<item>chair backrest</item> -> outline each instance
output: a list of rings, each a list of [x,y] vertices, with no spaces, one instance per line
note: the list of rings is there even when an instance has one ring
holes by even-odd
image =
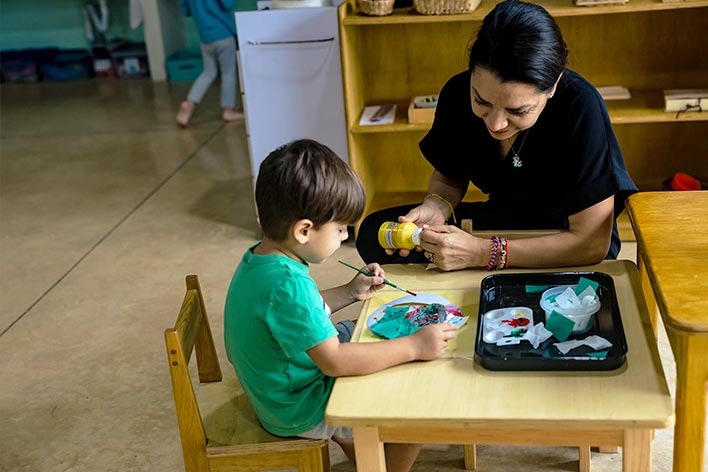
[[[188,369],[192,351],[196,351],[197,364],[200,382],[214,382],[221,381],[222,375],[197,275],[188,275],[186,279],[186,293],[175,326],[165,331],[165,339],[181,439],[186,470],[209,470],[205,452],[207,439],[195,393]]]

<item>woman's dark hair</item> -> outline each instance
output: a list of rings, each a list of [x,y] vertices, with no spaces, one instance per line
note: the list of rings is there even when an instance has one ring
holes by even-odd
[[[256,184],[255,196],[260,225],[265,236],[276,241],[284,241],[292,224],[302,219],[311,219],[316,229],[327,223],[334,221],[352,226],[361,216],[365,205],[365,191],[360,180],[347,163],[338,157],[329,147],[312,140],[297,140],[276,149],[261,164]]]
[[[568,50],[559,28],[552,16],[541,6],[516,0],[505,0],[498,4],[485,18],[470,51],[469,58],[469,69],[473,71],[477,67],[482,67],[495,75],[503,82],[519,82],[533,85],[543,92],[550,90],[566,66]]]

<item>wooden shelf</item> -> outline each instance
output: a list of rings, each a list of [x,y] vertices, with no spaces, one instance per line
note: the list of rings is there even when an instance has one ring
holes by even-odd
[[[669,123],[695,121],[708,121],[708,110],[701,112],[692,112],[682,113],[676,119],[676,112],[664,112],[663,88],[655,90],[631,90],[632,98],[628,100],[608,100],[606,104],[613,124],[662,123]],[[351,132],[355,134],[364,133],[418,132],[429,130],[432,123],[408,123],[407,112],[407,103],[397,101],[397,107],[395,121],[391,124],[362,126],[358,124],[352,126]],[[708,77],[708,70],[705,75]]]
[[[656,0],[629,0],[627,4],[621,5],[575,6],[571,0],[541,0],[534,2],[543,6],[555,17],[581,16],[668,10],[702,7],[708,6],[708,0],[693,0],[674,2],[663,2]],[[422,15],[416,12],[413,7],[396,9],[391,15],[383,16],[368,16],[352,10],[348,11],[343,21],[343,25],[355,25],[368,26],[398,24],[445,22],[464,22],[481,21],[499,1],[493,0],[483,0],[478,8],[469,13],[452,15]]]
[[[708,75],[708,56],[702,53],[705,48],[704,30],[708,16],[708,0],[665,2],[658,0],[631,0],[625,5],[577,7],[569,0],[538,0],[557,20],[569,48],[569,66],[596,86],[622,85],[630,90],[632,99],[606,101],[611,121],[631,176],[642,190],[661,189],[663,181],[680,171],[708,179],[708,139],[708,112],[664,113],[663,89],[702,88]],[[499,0],[483,0],[479,8],[469,14],[455,15],[420,15],[411,8],[396,9],[392,15],[380,17],[363,16],[356,11],[356,0],[347,0],[339,8],[340,32],[350,164],[362,180],[368,194],[366,213],[393,206],[420,202],[425,196],[432,168],[420,153],[418,144],[432,123],[408,123],[407,108],[411,97],[438,93],[448,79],[467,68],[467,45],[483,19]],[[394,123],[385,125],[359,126],[359,119],[365,106],[396,103],[397,109]],[[620,237],[627,242],[635,239],[626,216],[619,216],[618,223]],[[473,189],[465,199],[470,201],[487,199],[485,195]]]

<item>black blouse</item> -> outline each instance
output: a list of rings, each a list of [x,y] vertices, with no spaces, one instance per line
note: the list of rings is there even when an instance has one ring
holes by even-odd
[[[499,142],[490,135],[483,120],[474,115],[471,108],[470,71],[463,72],[452,77],[441,90],[432,128],[419,144],[422,153],[438,172],[451,179],[469,181],[489,196],[483,216],[474,220],[476,229],[568,229],[568,217],[615,195],[615,217],[623,210],[626,198],[637,189],[628,173],[603,100],[595,88],[577,73],[566,69],[556,91],[532,127],[520,133],[514,147],[522,161],[522,167],[513,167],[512,151],[502,160],[499,156]],[[613,242],[609,257],[615,257],[619,249],[619,239],[615,223],[613,230]]]

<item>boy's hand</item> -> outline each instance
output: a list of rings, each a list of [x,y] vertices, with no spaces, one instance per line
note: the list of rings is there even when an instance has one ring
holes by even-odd
[[[384,279],[385,275],[383,270],[378,263],[372,263],[363,267],[362,269],[372,274],[372,276],[367,276],[363,274],[359,273],[350,281],[348,285],[351,291],[351,295],[354,300],[361,301],[371,298],[377,291],[384,287]]]
[[[443,322],[444,323],[432,324],[424,327],[415,333],[411,335],[411,339],[414,341],[417,352],[416,358],[422,360],[431,360],[440,357],[447,346],[449,340],[454,338],[456,334],[457,326],[451,323]]]

